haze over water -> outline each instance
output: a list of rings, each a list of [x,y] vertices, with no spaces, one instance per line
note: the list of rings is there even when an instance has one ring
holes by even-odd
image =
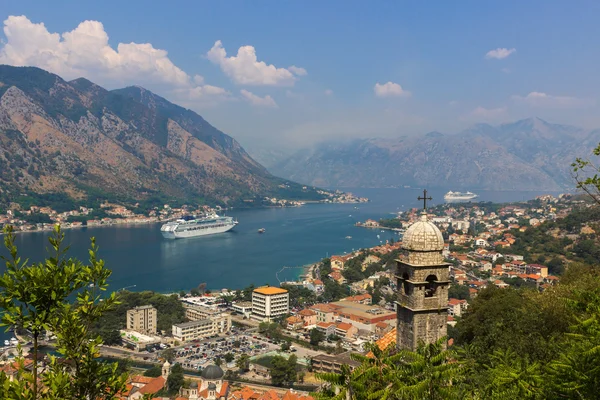
[[[236,289],[250,285],[279,284],[275,273],[285,267],[299,267],[319,260],[329,255],[346,253],[356,249],[374,246],[390,238],[399,238],[393,232],[355,227],[357,221],[387,217],[395,212],[423,206],[417,199],[422,191],[407,189],[355,189],[353,193],[370,198],[371,202],[360,204],[312,204],[296,208],[279,208],[248,210],[234,210],[227,213],[239,220],[239,225],[231,232],[209,236],[176,240],[164,239],[159,230],[161,224],[154,224],[74,229],[65,231],[66,241],[71,247],[70,255],[86,261],[90,238],[94,236],[100,248],[99,255],[113,271],[109,291],[124,288],[135,291],[150,290],[165,292],[188,290],[204,282],[211,289],[231,288]],[[16,243],[22,255],[35,262],[44,259],[49,232],[31,232],[17,235]],[[545,193],[525,192],[501,192],[481,191],[477,200],[499,202],[528,200]],[[292,268],[278,274],[279,280],[294,279],[302,272],[302,268]],[[443,195],[447,190],[439,189],[430,191],[435,205],[443,202]],[[257,234],[258,228],[265,228],[267,233]],[[0,254],[6,255],[6,250],[2,247]]]

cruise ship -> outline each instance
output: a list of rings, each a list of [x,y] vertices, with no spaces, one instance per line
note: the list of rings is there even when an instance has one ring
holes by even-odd
[[[166,223],[161,228],[161,232],[164,237],[170,239],[186,238],[200,236],[208,235],[226,232],[230,230],[238,224],[232,217],[224,216],[219,216],[214,214],[205,217],[199,218],[192,216],[186,216],[180,219]]]
[[[474,199],[478,197],[478,195],[468,191],[467,193],[450,191],[444,195],[444,199],[448,201],[459,201],[470,200]]]

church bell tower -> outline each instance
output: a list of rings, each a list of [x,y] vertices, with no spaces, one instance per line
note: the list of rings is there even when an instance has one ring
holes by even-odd
[[[408,259],[397,260],[397,271],[396,275],[397,283],[397,348],[415,350],[420,343],[431,344],[447,334],[447,313],[449,278],[449,264],[444,262],[443,256],[444,240],[438,227],[427,219],[426,202],[431,199],[424,190],[424,196],[418,199],[424,201],[424,208],[419,220],[410,226],[406,231],[402,240],[402,247],[408,251]]]

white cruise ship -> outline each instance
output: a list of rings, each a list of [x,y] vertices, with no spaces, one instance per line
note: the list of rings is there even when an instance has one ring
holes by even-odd
[[[170,239],[186,238],[200,236],[208,235],[226,232],[230,230],[238,224],[232,217],[224,216],[219,216],[214,214],[205,217],[199,218],[188,216],[182,218],[175,221],[168,222],[161,227],[161,232],[164,237]]]
[[[450,191],[444,195],[444,199],[448,201],[457,200],[461,201],[474,199],[478,197],[478,195],[473,193],[469,191],[465,193],[461,192],[456,192]]]

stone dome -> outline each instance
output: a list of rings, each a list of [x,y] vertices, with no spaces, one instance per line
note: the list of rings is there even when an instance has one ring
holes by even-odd
[[[224,372],[219,366],[212,364],[203,369],[201,373],[202,378],[208,380],[219,380],[223,378],[224,374]]]
[[[212,381],[208,386],[208,390],[214,391],[218,388],[217,387]]]
[[[420,220],[412,224],[405,232],[402,239],[402,247],[407,250],[412,251],[442,251],[444,248],[444,240],[440,230],[435,224],[427,220],[426,214],[422,214]]]
[[[190,384],[190,388],[193,389],[197,389],[198,387],[198,383],[196,381],[192,381]]]

